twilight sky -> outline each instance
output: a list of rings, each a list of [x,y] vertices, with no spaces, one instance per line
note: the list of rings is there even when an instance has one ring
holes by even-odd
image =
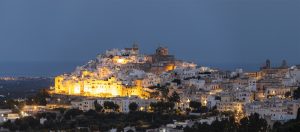
[[[284,59],[291,63],[300,63],[300,0],[25,0],[0,0],[0,63],[11,62],[38,62],[43,61],[50,62],[55,61],[63,62],[86,61],[93,58],[107,49],[129,47],[134,40],[138,42],[143,52],[148,53],[152,53],[157,46],[161,45],[169,47],[171,53],[175,54],[179,58],[205,64],[212,63],[230,63],[235,64],[262,63],[267,57],[276,62],[279,62]]]

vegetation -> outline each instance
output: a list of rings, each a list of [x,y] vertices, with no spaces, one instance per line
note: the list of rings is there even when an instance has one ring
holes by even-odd
[[[206,123],[200,124],[202,123],[195,123],[192,127],[188,127],[184,128],[184,131],[187,132],[237,132],[238,128],[238,123],[235,122],[233,117],[230,117],[232,118],[221,120],[222,121],[215,120],[217,121],[212,122],[212,124],[210,125]]]
[[[291,96],[291,92],[286,92],[285,94],[285,98],[289,98]]]
[[[87,127],[91,128],[91,131],[107,131],[112,128],[117,128],[119,132],[123,128],[127,126],[136,126],[137,131],[144,131],[148,129],[160,127],[162,124],[166,124],[171,123],[175,120],[182,121],[188,119],[195,119],[195,117],[191,116],[182,115],[178,115],[170,113],[169,114],[163,113],[165,114],[159,113],[152,113],[137,111],[126,114],[122,113],[109,113],[97,112],[92,110],[85,112],[81,111],[77,109],[71,109],[61,114],[45,113],[37,115],[35,118],[31,117],[23,118],[14,122],[7,121],[1,126],[11,130],[12,131],[20,130],[21,131],[47,131],[51,130],[56,131],[60,130],[71,131],[75,131],[76,127]],[[43,125],[39,124],[39,118],[47,118]]]
[[[24,131],[25,130],[34,130],[38,129],[40,124],[39,120],[35,119],[34,118],[29,116],[30,117],[25,117],[20,119],[16,119],[14,123],[13,123],[10,121],[4,123],[3,126],[4,127],[8,128],[13,131],[18,130]]]
[[[181,84],[181,80],[179,79],[175,79],[171,82],[176,83],[178,84],[176,85],[180,85]]]
[[[242,119],[241,119],[240,123],[239,130],[245,132],[266,132],[268,128],[268,126],[267,121],[259,117],[259,114],[256,113],[248,117],[246,117]]]
[[[41,89],[36,95],[29,97],[28,98],[26,102],[27,105],[45,105],[47,104],[46,99],[47,98],[51,97],[50,96],[46,89]]]
[[[169,102],[177,103],[180,102],[180,96],[179,95],[176,91],[172,93],[172,94],[168,99]]]
[[[94,102],[95,110],[98,112],[102,112],[103,111],[103,107],[95,100]]]
[[[53,79],[49,78],[31,78],[17,77],[11,80],[1,80],[0,78],[0,87],[1,85],[0,91],[0,95],[4,95],[7,99],[14,98],[22,98],[29,97],[36,94],[38,91],[44,88],[48,88],[52,86],[53,86]],[[1,100],[1,96],[0,98]]]
[[[139,107],[137,103],[133,102],[129,104],[129,108],[130,112],[134,112],[138,110]]]
[[[113,102],[109,101],[108,101],[104,102],[103,106],[104,104],[104,109],[107,110],[111,111],[110,110],[117,112],[119,110],[119,106]]]
[[[201,103],[196,101],[191,101],[189,104],[189,106],[193,109],[190,111],[197,113],[203,113],[208,111],[207,107],[201,105]]]
[[[300,87],[299,87],[294,91],[293,96],[293,98],[296,100],[300,98]]]
[[[300,108],[298,109],[297,118],[295,120],[291,120],[283,124],[282,124],[279,122],[274,123],[273,128],[273,132],[299,132],[300,130]]]
[[[153,112],[158,113],[172,113],[174,112],[174,108],[175,104],[171,102],[167,102],[159,101],[161,102],[151,103],[150,106]]]
[[[0,126],[1,127],[7,128],[12,131],[46,131],[51,130],[56,131],[60,130],[71,131],[76,131],[76,127],[87,127],[91,129],[91,131],[107,131],[112,128],[117,128],[119,132],[123,128],[127,126],[135,126],[137,129],[137,131],[145,131],[146,129],[157,128],[164,124],[172,123],[173,120],[182,121],[189,119],[193,120],[197,118],[197,116],[191,116],[176,114],[170,111],[166,113],[161,112],[160,109],[170,110],[171,107],[164,107],[170,102],[160,102],[151,105],[159,111],[150,113],[148,112],[134,111],[133,108],[129,114],[109,112],[109,113],[99,112],[92,110],[86,112],[76,109],[71,109],[64,112],[52,113],[48,112],[44,113],[40,113],[33,117],[27,117],[18,119],[14,122],[8,121],[4,123]],[[195,123],[192,127],[181,128],[186,132],[256,132],[299,132],[300,128],[300,116],[297,117],[297,119],[289,121],[283,124],[279,122],[275,122],[272,128],[267,124],[266,120],[260,118],[258,114],[253,114],[248,117],[242,118],[239,123],[235,122],[234,118],[233,113],[222,113],[228,117],[221,120],[214,120],[211,124],[203,123]],[[41,118],[47,119],[44,124],[40,124],[39,122]],[[198,108],[199,102],[194,102],[195,108]],[[135,103],[130,103],[135,107]],[[300,112],[300,109],[297,111]]]
[[[251,115],[251,116],[243,118],[240,122],[241,123],[236,123],[233,116],[232,116],[228,119],[224,119],[220,121],[219,120],[213,121],[211,125],[205,123],[201,124],[202,123],[196,123],[194,126],[185,128],[184,131],[189,132],[197,132],[201,131],[206,132],[266,132],[268,128],[268,126],[266,120],[259,118],[259,116],[260,115],[256,114]]]
[[[14,112],[18,113],[19,112],[19,108],[23,107],[25,104],[23,101],[21,102],[10,99],[6,100],[1,100],[0,103],[0,109],[10,109]]]

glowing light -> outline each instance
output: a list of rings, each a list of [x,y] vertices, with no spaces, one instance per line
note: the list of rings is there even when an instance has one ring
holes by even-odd
[[[79,84],[75,84],[74,89],[74,94],[80,94],[80,85]]]
[[[143,111],[144,109],[144,107],[140,107],[140,111]]]
[[[206,107],[207,103],[207,100],[204,100],[204,104]]]
[[[117,63],[121,64],[125,64],[125,59],[117,59]]]

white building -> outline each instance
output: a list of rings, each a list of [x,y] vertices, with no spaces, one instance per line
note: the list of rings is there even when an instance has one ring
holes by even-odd
[[[119,110],[120,112],[127,113],[131,110],[129,110],[129,105],[134,102],[135,103],[138,105],[140,111],[146,111],[149,109],[150,105],[152,102],[156,102],[156,100],[152,99],[143,99],[136,97],[121,97],[119,98],[104,98],[94,99],[79,101],[73,101],[71,102],[72,106],[72,108],[77,108],[84,111],[93,110],[95,109],[95,104],[94,106],[95,100],[96,100],[98,104],[100,104],[102,107],[104,104],[104,102],[112,102],[116,104],[120,107]]]
[[[206,106],[211,109],[212,108],[216,106],[219,101],[220,103],[220,100],[216,100],[216,96],[214,95],[208,95],[207,97],[207,101],[205,102],[207,102]]]
[[[298,109],[300,106],[300,100],[288,101],[290,100],[282,100],[277,98],[273,98],[262,102],[260,102],[256,101],[245,106],[246,115],[250,115],[256,113],[258,113],[261,117],[266,118],[271,117],[271,120],[274,121],[287,121],[293,119],[294,119],[297,117],[297,113]]]
[[[0,124],[6,121],[7,121],[7,114],[12,113],[12,110],[8,109],[0,109]]]
[[[144,78],[142,82],[142,87],[146,87],[147,88],[152,86],[156,86],[161,83],[161,79],[156,75],[152,73],[147,73]]]
[[[235,100],[244,102],[249,103],[251,103],[254,99],[254,94],[250,91],[242,90],[238,90],[237,92],[236,90],[234,94]]]
[[[73,101],[71,102],[72,108],[78,109],[83,111],[87,111],[92,109],[93,110],[95,109],[95,105],[94,104],[95,100],[90,99],[90,100],[77,101]]]
[[[267,87],[264,94],[266,97],[271,96],[275,96],[281,98],[285,98],[285,94],[288,92],[291,92],[291,89],[290,88],[280,87],[269,87],[268,89]]]
[[[291,68],[289,72],[290,72],[290,74],[294,79],[295,77],[296,82],[299,83],[300,81],[300,69],[295,66]]]
[[[248,86],[249,90],[254,91],[258,90],[257,89],[257,80],[254,78],[249,78],[248,81]]]
[[[193,69],[187,68],[185,69],[176,69],[175,68],[174,73],[176,73],[178,78],[179,76],[181,79],[193,77],[197,77],[196,76],[199,72],[199,70],[197,69]]]
[[[192,86],[198,89],[203,89],[205,85],[205,80],[194,79],[190,79],[188,80],[184,80],[183,83],[187,86],[191,87]]]

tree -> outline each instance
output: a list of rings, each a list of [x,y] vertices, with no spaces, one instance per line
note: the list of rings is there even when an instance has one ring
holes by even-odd
[[[274,125],[273,130],[275,132],[299,132],[300,130],[300,122],[296,120],[291,120],[287,122],[282,125],[275,127],[275,123]]]
[[[150,93],[150,98],[155,98],[159,97],[159,92],[157,91],[153,92]]]
[[[105,109],[113,109],[114,107],[114,103],[110,101],[105,101],[104,104],[103,104]]]
[[[76,116],[77,116],[83,113],[84,112],[78,109],[71,109],[67,111],[66,111],[64,115],[64,118],[68,120],[69,120],[75,117]]]
[[[189,105],[192,109],[192,112],[200,112],[201,107],[201,103],[196,101],[191,101],[189,104]]]
[[[300,121],[300,108],[298,108],[296,120],[299,121]]]
[[[285,94],[285,98],[289,98],[291,96],[291,92],[286,92]]]
[[[90,110],[86,112],[84,112],[85,117],[86,116],[95,117],[99,114],[94,110]]]
[[[40,105],[44,105],[44,107],[47,103],[46,98],[49,98],[50,96],[46,89],[43,89],[41,90],[35,95],[31,97],[30,96],[26,102],[27,105],[33,105],[31,104]]]
[[[207,106],[201,106],[200,113],[205,113],[209,111],[209,108],[208,110]]]
[[[250,117],[245,117],[240,120],[240,127],[239,131],[242,132],[263,132],[267,131],[268,127],[267,121],[264,119],[260,118],[259,114],[255,113],[249,116]]]
[[[274,131],[278,131],[280,128],[282,124],[280,122],[276,121],[273,125],[272,131],[273,130]]]
[[[208,130],[210,131],[217,132],[236,132],[238,128],[238,124],[234,121],[234,117],[230,117],[229,119],[225,119],[220,121],[218,120],[213,121]]]
[[[186,108],[186,112],[188,115],[191,111],[191,109],[190,108]]]
[[[179,79],[175,79],[171,82],[177,83],[177,85],[180,85],[181,84],[181,80]]]
[[[216,100],[221,100],[221,97],[220,96],[216,96],[215,99]]]
[[[133,102],[129,104],[129,110],[132,112],[137,111],[139,106],[138,105],[137,103]]]
[[[162,96],[166,99],[167,96],[168,98],[169,90],[166,86],[165,86],[163,86],[160,88]]]
[[[94,101],[95,110],[98,112],[102,112],[103,111],[103,107],[97,102],[97,100]]]
[[[169,98],[169,102],[177,103],[180,102],[180,96],[179,95],[175,90]]]
[[[113,102],[109,101],[105,101],[103,105],[104,105],[104,109],[109,110],[118,111],[119,107],[118,105]]]
[[[10,121],[12,120],[9,120],[5,122],[2,124],[2,127],[7,128],[12,131],[16,131],[18,129],[16,125],[12,122]]]
[[[16,119],[14,123],[18,128],[18,130],[25,131],[27,131],[31,129],[31,130],[35,130],[39,127],[40,123],[39,120],[36,119],[31,116],[27,116],[29,117],[19,118],[21,119]]]
[[[300,98],[300,87],[298,87],[293,93],[293,98],[296,100]]]
[[[154,112],[161,113],[167,112],[168,113],[172,112],[174,109],[175,104],[172,102],[167,102],[159,101],[161,102],[151,103],[150,106],[151,108]]]

